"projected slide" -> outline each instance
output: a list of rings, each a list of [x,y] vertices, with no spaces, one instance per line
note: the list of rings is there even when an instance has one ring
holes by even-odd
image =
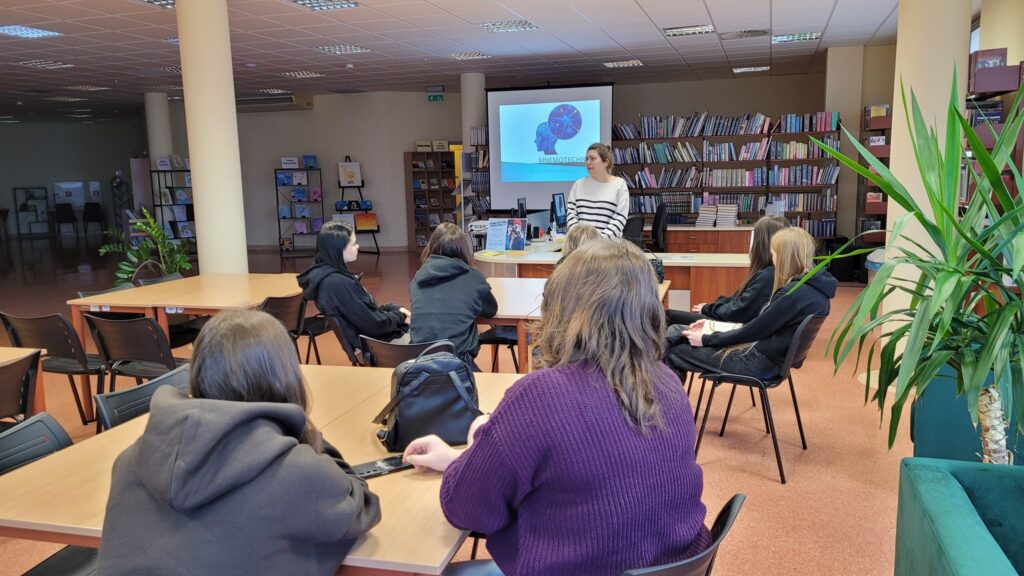
[[[601,141],[601,100],[595,99],[571,101],[499,105],[501,181],[510,183],[523,182],[571,182],[586,176],[585,157],[587,147],[592,143]]]

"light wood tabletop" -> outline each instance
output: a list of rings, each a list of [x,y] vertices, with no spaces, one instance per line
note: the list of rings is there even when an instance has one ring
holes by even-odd
[[[0,536],[91,546],[99,545],[114,459],[143,432],[147,418],[143,416],[0,477]],[[369,486],[381,498],[382,522],[358,542],[346,558],[341,574],[439,574],[464,540],[466,534],[446,524],[439,503],[440,474],[406,471],[370,480]],[[312,396],[311,419],[352,465],[385,457],[386,453],[375,437],[376,426],[370,421],[390,397],[391,369],[302,365]],[[481,410],[490,411],[519,376],[512,374],[477,373]]]
[[[37,369],[35,392],[28,408],[28,415],[32,415],[46,410],[43,380],[41,365],[41,359]],[[43,352],[45,355],[45,350],[30,348],[0,347],[0,365],[4,365],[18,361],[36,352]]]

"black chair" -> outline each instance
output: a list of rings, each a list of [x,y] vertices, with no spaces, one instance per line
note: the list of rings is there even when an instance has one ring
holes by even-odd
[[[719,436],[723,436],[737,386],[745,386],[757,389],[760,394],[762,411],[768,431],[771,435],[780,476],[781,484],[786,483],[775,427],[767,391],[788,380],[803,449],[808,449],[797,402],[791,371],[802,366],[819,331],[825,320],[824,316],[809,315],[803,319],[794,333],[783,365],[778,376],[770,378],[759,379],[743,375],[720,373],[703,373],[700,378],[711,382],[712,386],[695,447],[695,457],[699,450],[706,426],[716,388],[722,384],[734,384],[732,389]]]
[[[13,418],[13,423],[0,421],[0,428],[5,428],[21,422],[33,409],[37,379],[37,371],[40,355],[38,351],[24,358],[0,366],[0,418]]]
[[[103,230],[104,217],[102,208],[100,203],[96,202],[86,202],[84,205],[82,217],[83,227],[84,232],[88,235],[88,226],[90,222],[95,223],[99,226],[101,231]]]
[[[335,335],[347,357],[353,366],[363,366],[361,355],[361,350],[355,350],[350,347],[346,340],[342,324],[343,320],[334,316],[326,315],[325,320],[327,324]],[[319,364],[319,355],[317,355],[317,360]]]
[[[46,353],[42,361],[42,371],[52,373],[66,375],[83,425],[88,424],[83,405],[74,376],[97,376],[97,393],[104,392],[105,367],[102,360],[98,355],[86,353],[83,344],[69,321],[61,314],[40,317],[22,318],[0,312],[0,319],[13,346],[20,347],[45,349]]]
[[[75,231],[76,237],[79,233],[78,225],[78,220],[71,205],[67,203],[57,203],[55,206],[54,220],[57,225],[57,233],[60,235],[62,225],[67,224],[72,224]]]
[[[502,346],[506,346],[510,352],[516,373],[519,372],[518,358],[516,352],[516,347],[518,344],[518,334],[515,326],[495,326],[482,333],[477,337],[481,345],[492,345],[492,361],[491,372],[498,372],[498,347]]]
[[[37,415],[0,434],[0,476],[8,472],[71,445],[72,441],[66,432],[52,416],[44,412]],[[91,576],[96,574],[97,549],[72,546],[67,546],[26,572],[24,576]]]
[[[172,350],[191,344],[198,337],[199,329],[192,326],[186,315],[168,314],[168,320],[169,340]],[[133,312],[89,312],[94,316],[105,319],[114,320],[125,320],[145,317],[144,314]],[[123,284],[109,289],[97,291],[81,291],[77,293],[79,298],[83,298],[106,293],[125,290],[133,288],[133,284]]]
[[[317,365],[321,363],[316,338],[332,330],[324,314],[319,313],[313,316],[305,316],[301,336],[305,336],[308,338],[305,359],[305,363],[309,363],[311,349],[315,357]],[[305,310],[309,300],[303,300],[303,310]]]
[[[645,245],[643,239],[644,216],[640,215],[634,215],[628,217],[622,231],[622,235],[623,239],[632,242],[641,249],[645,249]]]
[[[624,571],[620,576],[707,576],[711,574],[718,549],[728,534],[745,500],[745,495],[736,493],[725,505],[718,514],[710,531],[712,541],[708,548],[696,556],[677,562],[654,567],[633,569]]]
[[[438,346],[435,351],[447,351],[455,354],[455,347],[451,342],[444,340],[425,343],[411,344],[398,344],[385,342],[361,335],[360,338],[363,361],[371,367],[378,367],[393,368],[405,361],[414,359],[429,347],[439,343],[446,343],[448,346]]]
[[[138,385],[145,379],[152,379],[167,373],[184,364],[186,360],[173,358],[167,338],[155,320],[147,317],[129,320],[108,320],[84,314],[106,369],[110,374],[110,392],[115,391],[116,376],[123,375],[135,378]]]
[[[667,227],[666,204],[660,203],[656,209],[652,223],[651,240],[651,247],[654,252],[666,252],[666,235]]]
[[[195,333],[189,341],[191,343],[211,316],[198,316],[194,317],[184,314],[168,314],[168,319],[169,325],[178,326],[180,330],[193,330]],[[183,279],[185,277],[180,273],[173,273],[157,277],[146,277],[143,275],[139,277],[133,278],[133,282],[139,287],[147,286],[157,284]]]
[[[305,305],[306,301],[301,293],[296,295],[287,297],[268,297],[259,305],[259,310],[267,313],[274,317],[282,323],[288,332],[295,346],[296,353],[301,361],[297,340],[302,333],[305,319]]]
[[[152,397],[160,386],[170,385],[187,394],[189,389],[190,365],[183,365],[142,385],[130,389],[102,394],[97,394],[95,398],[98,418],[102,430],[107,430],[149,412]]]

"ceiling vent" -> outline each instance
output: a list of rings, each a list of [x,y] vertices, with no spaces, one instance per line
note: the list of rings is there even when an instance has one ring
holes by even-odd
[[[312,110],[314,106],[314,99],[312,94],[290,94],[292,95],[243,97],[235,99],[238,112],[266,112],[289,111]]]
[[[720,33],[719,36],[721,40],[733,40],[753,38],[768,36],[769,31],[764,29],[757,29],[753,30],[745,30]]]

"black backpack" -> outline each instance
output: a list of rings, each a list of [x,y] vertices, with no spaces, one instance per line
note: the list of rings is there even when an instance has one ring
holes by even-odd
[[[382,424],[383,428],[376,433],[388,452],[402,452],[414,439],[431,434],[437,435],[450,445],[466,444],[470,425],[476,417],[482,414],[478,407],[478,396],[473,373],[465,362],[449,351],[430,353],[433,349],[443,346],[451,346],[451,342],[443,341],[426,348],[416,359],[403,362],[393,371],[391,400],[373,420],[374,424]]]

